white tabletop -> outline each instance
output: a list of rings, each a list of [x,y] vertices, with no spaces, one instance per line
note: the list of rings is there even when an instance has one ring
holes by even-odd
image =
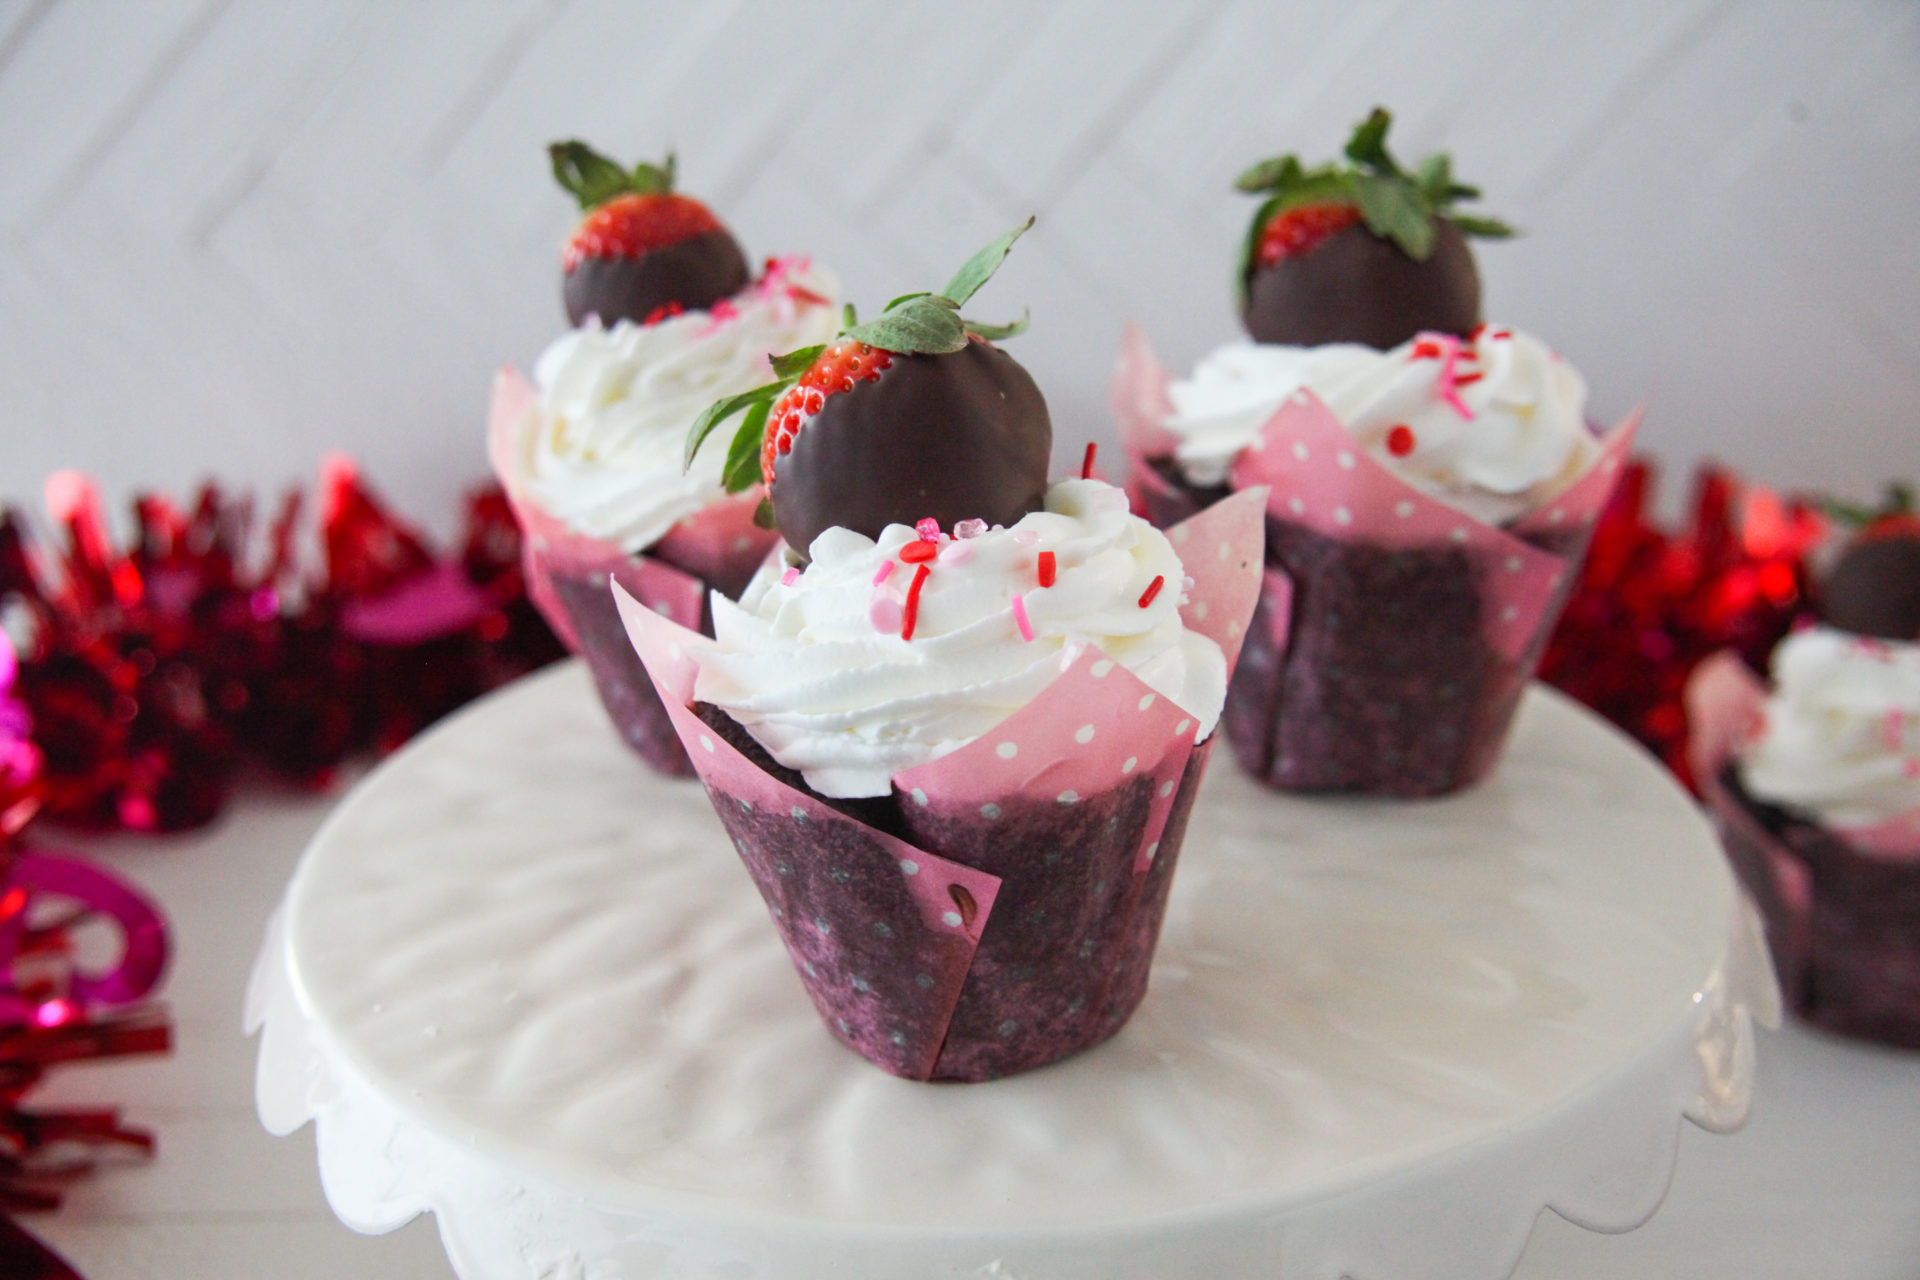
[[[161,1133],[161,1157],[150,1166],[114,1171],[76,1188],[66,1210],[33,1223],[95,1280],[154,1276],[429,1276],[449,1274],[432,1231],[423,1222],[382,1238],[358,1238],[337,1225],[320,1200],[307,1138],[276,1142],[257,1130],[251,1107],[251,1048],[235,1030],[241,991],[263,922],[300,848],[325,812],[325,803],[253,797],[219,830],[179,841],[108,841],[96,847],[104,857],[142,881],[172,910],[181,943],[173,990],[182,1044],[174,1060],[68,1071],[56,1084],[56,1098],[118,1100]],[[1920,1057],[1843,1044],[1791,1030],[1767,1037],[1762,1047],[1763,1088],[1751,1128],[1723,1139],[1683,1126],[1672,1195],[1651,1224],[1626,1236],[1596,1237],[1545,1214],[1521,1263],[1520,1276],[1784,1276],[1818,1272],[1838,1279],[1911,1276],[1920,1259],[1920,1151],[1910,1138],[1920,1123]]]

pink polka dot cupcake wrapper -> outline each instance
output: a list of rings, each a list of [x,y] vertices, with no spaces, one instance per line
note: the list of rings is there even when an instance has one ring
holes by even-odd
[[[1736,655],[1722,652],[1697,667],[1686,688],[1690,766],[1732,866],[1764,919],[1768,945],[1785,1003],[1803,1019],[1833,1033],[1920,1049],[1920,841],[1914,838],[1920,814],[1909,814],[1870,829],[1842,830],[1802,821],[1772,822],[1740,790],[1729,764],[1758,727],[1765,699],[1765,687]]]
[[[753,498],[741,497],[714,504],[677,525],[650,553],[631,554],[614,543],[575,532],[528,497],[518,469],[522,434],[531,422],[537,392],[519,373],[507,368],[496,376],[489,416],[489,454],[523,534],[523,563],[529,596],[565,645],[588,663],[601,701],[621,738],[654,769],[670,776],[690,776],[684,751],[625,635],[606,584],[610,575],[649,608],[693,630],[704,627],[706,591],[712,586],[737,593],[770,550],[777,535],[752,525]]]
[[[1047,689],[996,729],[956,752],[894,777],[895,795],[908,838],[889,836],[775,778],[729,743],[692,709],[696,667],[689,653],[703,639],[616,589],[621,617],[695,768],[764,899],[817,1010],[831,1033],[888,1071],[915,1079],[985,1080],[1036,1067],[1089,1047],[1118,1031],[1142,997],[1180,840],[1209,752],[1194,717],[1095,648],[1083,649]],[[1262,495],[1249,494],[1207,512],[1187,530],[1194,625],[1235,654],[1256,600],[1261,574]]]

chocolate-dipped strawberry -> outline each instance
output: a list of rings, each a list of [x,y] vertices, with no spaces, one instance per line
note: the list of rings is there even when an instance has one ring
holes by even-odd
[[[1837,560],[1825,580],[1821,594],[1821,611],[1824,621],[1835,628],[1860,635],[1900,641],[1920,641],[1920,517],[1907,504],[1907,496],[1897,489],[1887,510],[1871,519]]]
[[[585,215],[572,232],[563,251],[563,294],[569,321],[577,326],[594,314],[608,327],[621,320],[643,323],[685,310],[703,309],[742,290],[750,280],[749,269],[740,245],[702,202],[674,193],[675,159],[670,153],[662,167],[643,162],[628,171],[579,140],[551,144],[549,151],[556,180],[578,198]]]
[[[1044,399],[1026,371],[991,342],[1020,332],[1026,324],[986,326],[960,317],[959,308],[990,278],[1032,219],[973,255],[941,292],[904,295],[871,322],[849,325],[833,343],[790,353],[772,360],[780,380],[713,406],[695,423],[688,440],[689,461],[715,426],[735,413],[746,413],[729,451],[725,482],[732,493],[765,483],[771,518],[792,551],[802,557],[820,532],[839,525],[876,538],[888,524],[914,525],[928,518],[949,529],[964,519],[1007,526],[1045,505],[1052,429]]]
[[[1457,201],[1478,199],[1478,189],[1454,182],[1447,154],[1430,155],[1412,174],[1402,170],[1385,146],[1391,115],[1378,107],[1357,128],[1344,149],[1350,165],[1331,163],[1307,170],[1293,154],[1268,159],[1249,168],[1235,183],[1240,191],[1267,197],[1256,212],[1242,247],[1237,276],[1244,325],[1258,342],[1305,346],[1351,341],[1389,350],[1423,331],[1468,335],[1481,321],[1479,277],[1466,237],[1504,238],[1514,233],[1504,222],[1454,211]]]

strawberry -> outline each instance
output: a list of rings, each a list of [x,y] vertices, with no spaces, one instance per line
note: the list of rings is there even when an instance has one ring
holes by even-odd
[[[555,179],[578,199],[585,214],[563,249],[564,299],[570,322],[578,326],[592,313],[609,326],[622,319],[642,324],[683,311],[708,307],[744,288],[750,279],[746,259],[736,240],[702,202],[674,193],[675,159],[670,153],[663,167],[641,162],[630,172],[578,140],[551,144],[549,151]]]
[[[962,319],[958,310],[994,272],[1032,219],[975,254],[940,293],[905,294],[867,324],[849,323],[837,341],[773,358],[777,381],[711,406],[690,429],[687,461],[722,420],[744,412],[723,471],[729,492],[764,483],[768,500],[761,509],[801,558],[821,531],[837,525],[875,537],[888,525],[933,520],[945,529],[969,518],[1008,525],[1044,504],[1052,429],[1044,400],[1028,373],[991,341],[1021,332],[1026,322],[994,327]]]
[[[1391,115],[1379,107],[1356,128],[1344,151],[1351,163],[1306,169],[1294,155],[1276,157],[1252,166],[1236,181],[1239,191],[1266,196],[1243,241],[1237,277],[1244,324],[1257,341],[1303,345],[1356,341],[1387,350],[1423,330],[1467,335],[1479,322],[1479,278],[1464,236],[1500,238],[1514,234],[1503,222],[1454,212],[1455,202],[1479,197],[1477,189],[1454,182],[1447,155],[1429,156],[1413,174],[1402,170],[1384,145]]]
[[[1862,635],[1904,641],[1920,641],[1920,514],[1914,511],[1911,491],[1895,484],[1880,510],[1863,511],[1837,508],[1838,513],[1859,523],[1858,531],[1827,574],[1820,591],[1821,615],[1830,626]]]

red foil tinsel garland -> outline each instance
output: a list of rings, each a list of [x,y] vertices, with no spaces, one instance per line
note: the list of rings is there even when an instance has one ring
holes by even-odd
[[[1762,673],[1772,648],[1810,608],[1809,552],[1826,537],[1828,524],[1811,503],[1782,500],[1767,489],[1743,486],[1726,470],[1707,466],[1696,474],[1688,519],[1674,532],[1657,525],[1653,513],[1655,471],[1644,458],[1630,464],[1598,525],[1580,581],[1547,648],[1540,677],[1603,715],[1647,746],[1689,786],[1693,785],[1685,758],[1687,727],[1681,692],[1695,665],[1718,650],[1731,649]]]

